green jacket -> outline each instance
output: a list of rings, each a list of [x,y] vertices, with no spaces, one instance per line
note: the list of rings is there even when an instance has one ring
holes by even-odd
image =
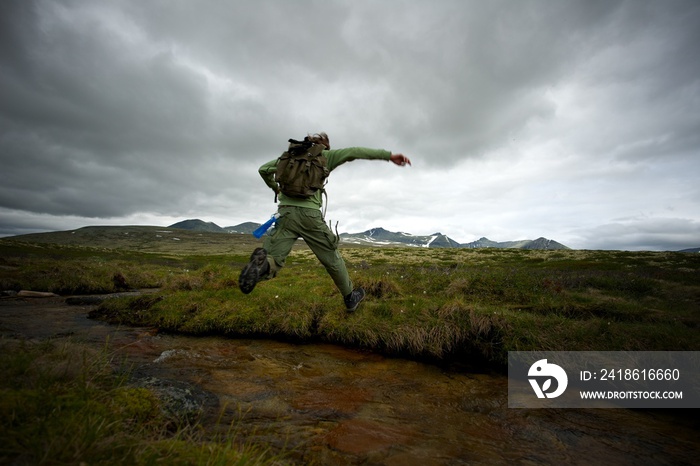
[[[330,172],[344,163],[358,159],[377,160],[390,160],[391,152],[381,149],[373,149],[357,147],[348,148],[333,150],[326,150],[322,153],[327,157],[327,166]],[[279,192],[279,200],[280,206],[294,206],[317,209],[322,207],[322,194],[319,190],[315,195],[307,199],[290,198]],[[277,158],[259,167],[259,172],[264,181],[273,191],[277,192],[278,187],[274,179],[274,175],[276,170]]]

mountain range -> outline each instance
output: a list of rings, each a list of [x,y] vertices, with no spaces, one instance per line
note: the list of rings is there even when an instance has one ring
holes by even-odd
[[[499,242],[492,241],[484,237],[469,243],[459,243],[448,236],[438,232],[431,235],[418,236],[402,232],[391,232],[382,228],[374,228],[358,233],[340,233],[341,242],[349,244],[357,244],[383,246],[392,245],[399,245],[428,248],[505,248],[551,250],[570,248],[556,241],[542,237],[534,240],[526,240]],[[247,222],[233,226],[221,227],[211,222],[207,222],[197,219],[190,219],[173,224],[168,227],[188,230],[237,234],[251,234],[261,223]]]

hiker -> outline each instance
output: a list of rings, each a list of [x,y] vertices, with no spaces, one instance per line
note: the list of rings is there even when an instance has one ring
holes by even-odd
[[[325,223],[324,215],[321,211],[326,176],[341,164],[358,159],[377,160],[386,160],[400,166],[411,165],[409,158],[399,153],[393,153],[384,150],[356,147],[331,150],[328,136],[324,132],[306,136],[303,141],[290,140],[290,149],[280,157],[261,166],[259,172],[264,181],[275,193],[275,200],[279,197],[278,220],[272,233],[265,238],[262,248],[256,248],[252,254],[249,263],[242,270],[239,279],[239,287],[243,293],[248,294],[253,290],[257,282],[264,279],[273,278],[282,267],[296,240],[302,238],[326,269],[344,298],[344,303],[348,312],[354,312],[365,296],[365,291],[361,288],[354,289],[345,264],[337,249],[340,238]],[[320,176],[323,182],[307,183],[315,186],[304,186],[303,193],[291,192],[286,183],[282,171],[288,172],[281,164],[283,159],[295,151],[302,152],[312,158],[315,153],[319,155],[314,162],[319,164],[324,172]]]

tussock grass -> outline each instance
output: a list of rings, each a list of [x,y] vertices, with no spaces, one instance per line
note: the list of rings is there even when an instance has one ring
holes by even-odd
[[[230,254],[188,255],[173,256],[120,251],[99,251],[82,248],[51,250],[46,244],[27,255],[27,246],[16,246],[13,253],[0,274],[0,279],[40,280],[34,275],[47,270],[46,254],[61,253],[63,258],[50,264],[58,269],[51,283],[60,283],[63,271],[98,263],[89,270],[109,282],[119,272],[130,282],[135,277],[161,289],[157,294],[104,301],[92,316],[124,324],[149,325],[173,332],[238,336],[265,336],[303,340],[316,339],[406,356],[459,361],[476,360],[503,368],[509,350],[698,350],[700,314],[700,256],[685,253],[597,251],[538,251],[481,249],[341,248],[355,285],[364,287],[368,295],[356,313],[348,315],[332,282],[307,248],[295,249],[277,278],[259,283],[251,295],[243,295],[237,288],[238,275],[255,244],[231,248]]]
[[[125,374],[106,351],[98,352],[71,340],[36,342],[0,339],[0,367],[4,371],[0,383],[0,462],[12,464],[198,464],[207,465],[256,464],[280,464],[279,460],[263,449],[249,445],[237,445],[235,437],[228,435],[208,436],[198,424],[173,423],[167,417],[158,397],[148,389],[129,386]]]
[[[570,269],[539,251],[534,254],[491,253],[489,262],[483,253],[408,251],[399,265],[384,260],[388,255],[371,250],[351,250],[349,265],[357,285],[366,288],[367,299],[355,314],[347,315],[337,294],[322,268],[301,254],[274,280],[260,283],[252,294],[244,297],[235,287],[220,286],[235,281],[238,269],[205,269],[193,279],[199,284],[197,292],[163,290],[162,299],[141,313],[129,310],[139,298],[106,304],[96,314],[129,320],[129,316],[147,316],[146,321],[134,318],[134,322],[151,324],[174,332],[278,336],[299,339],[315,338],[400,355],[463,360],[471,358],[503,365],[509,350],[641,350],[688,349],[697,348],[698,302],[700,288],[684,275],[698,275],[698,263],[678,276],[674,262],[651,266],[645,253],[636,261],[627,254],[620,265],[614,252],[606,256],[597,253],[597,261],[585,260],[582,269],[577,269],[570,253],[562,257]],[[677,260],[691,266],[686,255],[677,255]]]

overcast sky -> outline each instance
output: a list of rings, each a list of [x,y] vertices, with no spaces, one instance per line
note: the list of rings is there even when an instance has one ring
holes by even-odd
[[[135,224],[164,226],[193,217],[227,226],[249,221],[264,222],[276,209],[272,193],[256,172],[260,165],[279,156],[289,139],[320,131],[328,132],[333,147],[365,146],[405,153],[414,165],[402,168],[383,161],[354,161],[335,170],[329,178],[327,220],[339,221],[340,232],[358,232],[375,227],[421,235],[441,232],[464,244],[484,236],[497,242],[548,237],[576,249],[675,250],[700,246],[700,7],[700,1],[526,0],[333,1],[45,0],[3,0],[0,11],[0,236],[101,225]]]

